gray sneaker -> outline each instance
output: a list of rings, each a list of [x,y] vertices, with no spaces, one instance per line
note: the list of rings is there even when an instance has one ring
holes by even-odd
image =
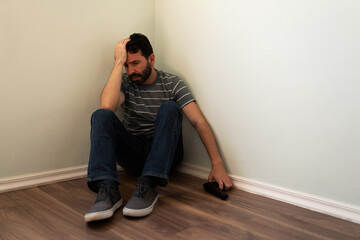
[[[99,220],[106,219],[112,217],[114,213],[117,209],[121,207],[122,203],[123,200],[122,200],[120,192],[117,187],[115,189],[109,186],[101,185],[99,188],[99,190],[96,201],[85,215],[84,218],[86,222],[94,221]]]
[[[136,217],[143,217],[149,215],[153,210],[158,198],[158,194],[155,190],[155,188],[151,188],[151,187],[144,184],[139,183],[136,187],[136,188],[131,198],[123,209],[123,215],[125,216]]]

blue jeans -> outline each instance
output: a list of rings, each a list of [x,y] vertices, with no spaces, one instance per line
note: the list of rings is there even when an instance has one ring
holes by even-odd
[[[118,184],[116,162],[131,175],[156,177],[160,179],[159,186],[166,186],[168,182],[168,176],[172,168],[179,164],[182,160],[183,156],[182,127],[182,111],[178,104],[172,101],[167,101],[161,105],[158,111],[155,126],[155,132],[153,137],[149,137],[144,135],[131,135],[125,128],[113,111],[101,109],[94,112],[91,119],[91,147],[88,168],[87,182],[90,189],[96,192],[98,191],[97,182],[100,180],[112,180]]]

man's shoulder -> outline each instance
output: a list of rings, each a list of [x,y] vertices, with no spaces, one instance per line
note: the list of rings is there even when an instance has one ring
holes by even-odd
[[[163,71],[159,70],[157,70],[157,72],[159,75],[159,79],[164,80],[180,80],[180,79],[177,75]]]
[[[162,85],[166,87],[168,89],[172,89],[180,83],[178,82],[182,82],[182,81],[177,75],[170,73],[162,71],[158,71],[159,76],[158,78],[159,80],[158,85]]]

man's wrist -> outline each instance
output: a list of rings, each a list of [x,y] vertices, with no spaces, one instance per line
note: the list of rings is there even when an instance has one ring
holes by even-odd
[[[118,60],[115,60],[114,67],[121,67],[121,69],[124,65],[125,63],[126,62],[120,59],[116,59]]]
[[[211,162],[213,167],[220,166],[224,165],[223,164],[222,160],[220,159],[222,158],[218,158],[216,159],[212,159]]]

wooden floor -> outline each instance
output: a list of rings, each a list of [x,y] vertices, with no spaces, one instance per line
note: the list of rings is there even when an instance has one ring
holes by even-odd
[[[171,183],[165,188],[159,188],[159,200],[151,216],[139,219],[125,218],[119,209],[112,219],[86,224],[82,218],[96,198],[96,194],[87,189],[86,179],[80,179],[0,194],[0,239],[47,239],[77,239],[173,239],[217,240],[242,239],[266,239],[283,240],[300,239],[309,240],[326,239],[347,240],[360,239],[360,225],[321,214],[235,189],[229,193],[229,199],[225,201],[220,200],[205,192],[202,188],[203,180],[184,174],[177,173],[170,178]],[[121,181],[120,190],[125,202],[130,198],[138,180],[120,171],[119,176]]]

